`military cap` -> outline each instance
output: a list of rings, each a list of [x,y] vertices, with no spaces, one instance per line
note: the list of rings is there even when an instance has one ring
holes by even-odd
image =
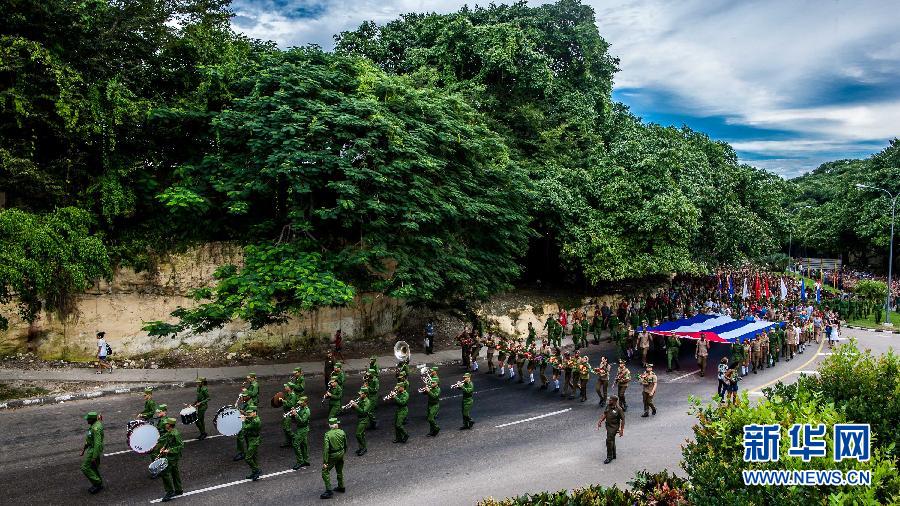
[[[471,376],[471,374],[470,373],[466,373],[462,376],[466,378],[470,378]]]
[[[176,419],[171,417],[167,417],[164,423],[167,425],[174,425],[177,423]]]
[[[300,367],[295,367],[293,370],[293,372],[302,372],[302,368]]]
[[[300,402],[307,402],[308,398],[307,396],[302,396],[297,400]]]
[[[339,424],[339,420],[336,418],[330,418],[329,417],[328,422],[331,425],[335,425]]]
[[[205,382],[208,380],[204,377],[199,377],[198,376],[197,381],[203,383],[201,382]]]
[[[153,392],[153,388],[151,387],[145,387],[144,392],[145,393],[151,393]]]
[[[99,416],[98,412],[92,411],[87,413],[84,417],[85,420],[96,420]]]
[[[166,411],[167,409],[167,404],[161,403],[159,405],[158,403],[156,410],[159,411]]]
[[[256,377],[256,373],[255,372],[251,372],[246,376],[255,378]]]

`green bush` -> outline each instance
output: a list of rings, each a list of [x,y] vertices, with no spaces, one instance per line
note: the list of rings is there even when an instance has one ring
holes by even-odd
[[[787,449],[791,446],[787,431],[793,423],[824,424],[828,427],[851,420],[821,393],[801,385],[789,389],[790,397],[785,397],[775,394],[755,404],[748,403],[746,393],[739,405],[724,407],[716,403],[704,405],[694,398],[692,411],[699,420],[693,428],[695,438],[684,446],[682,467],[688,472],[692,486],[688,489],[687,498],[691,504],[754,505],[857,504],[892,504],[900,495],[900,482],[895,469],[895,465],[887,451],[873,445],[872,458],[865,463],[854,460],[832,461],[833,439],[826,436],[828,456],[804,462],[801,458],[788,456]],[[871,471],[872,482],[870,487],[850,486],[744,486],[741,470],[752,469],[818,470],[835,469],[846,471],[852,469]],[[782,427],[779,460],[775,462],[753,463],[743,461],[743,426],[751,424],[768,424],[779,423]]]
[[[569,491],[544,492],[499,500],[490,498],[480,501],[479,506],[522,506],[526,505],[555,506],[599,505],[618,506],[680,506],[689,504],[685,498],[688,481],[665,471],[654,473],[639,471],[633,480],[629,482],[631,489],[623,490],[616,487],[606,487],[594,485]]]
[[[875,302],[884,301],[887,296],[887,286],[884,282],[873,280],[861,280],[856,283],[853,289],[857,296],[864,300],[871,302]]]

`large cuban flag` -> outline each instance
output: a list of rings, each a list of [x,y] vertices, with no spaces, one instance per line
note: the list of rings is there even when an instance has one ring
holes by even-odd
[[[737,320],[721,314],[703,314],[671,322],[665,322],[658,326],[649,328],[650,333],[662,335],[676,335],[682,338],[699,339],[701,331],[709,342],[740,343],[765,330],[769,330],[779,326],[783,327],[784,323],[778,323],[762,320],[757,321],[749,320]]]

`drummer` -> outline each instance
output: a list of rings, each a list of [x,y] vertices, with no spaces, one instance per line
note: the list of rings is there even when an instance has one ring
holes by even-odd
[[[249,400],[251,404],[258,406],[259,402],[259,387],[256,376],[256,372],[250,372],[246,378],[246,382],[247,386],[246,388]]]
[[[139,419],[148,420],[153,417],[156,412],[157,408],[157,404],[153,399],[153,391],[152,387],[146,387],[144,390],[144,398],[145,402],[143,411],[136,415]]]
[[[179,431],[175,427],[177,421],[173,418],[169,417],[164,419],[164,431],[161,436],[157,445],[159,449],[159,456],[167,458],[167,467],[160,474],[163,481],[165,492],[161,502],[168,502],[176,496],[183,494],[183,490],[180,473],[179,466],[181,455],[184,445],[182,437]]]
[[[237,454],[234,456],[233,461],[243,460],[245,458],[246,446],[246,436],[242,429],[236,437]],[[235,406],[242,415],[246,414],[245,411],[248,407],[248,402],[249,396],[246,388],[243,388]]]
[[[160,434],[164,432],[165,421],[167,417],[167,404],[161,403],[157,405],[155,413],[153,417],[154,422],[153,422]]]
[[[207,435],[205,428],[205,415],[210,397],[207,385],[207,381],[205,377],[199,377],[197,381],[197,391],[196,400],[192,407],[197,408],[197,415],[198,417],[195,423],[196,426],[200,432],[198,440],[206,439]]]

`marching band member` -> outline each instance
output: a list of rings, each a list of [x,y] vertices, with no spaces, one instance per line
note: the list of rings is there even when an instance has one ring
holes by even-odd
[[[171,500],[176,496],[183,494],[183,490],[179,466],[181,455],[184,445],[182,437],[180,433],[175,427],[177,421],[173,418],[169,417],[164,420],[164,430],[157,444],[159,455],[166,458],[167,462],[167,466],[160,474],[165,490],[165,494],[161,500],[166,503]]]
[[[463,377],[462,384],[460,387],[462,391],[462,413],[463,425],[459,430],[469,430],[475,425],[471,417],[471,410],[473,402],[474,386],[471,380],[471,375],[467,372]]]
[[[290,382],[294,384],[294,392],[299,396],[303,396],[305,393],[305,379],[303,375],[302,367],[296,367],[293,371],[292,377]]]
[[[294,384],[289,382],[283,385],[285,394],[282,400],[282,408],[285,415],[296,407],[299,397],[294,391]],[[280,446],[282,448],[292,447],[294,435],[292,429],[292,418],[289,416],[283,416],[281,423],[281,425],[285,440]]]
[[[250,468],[251,474],[245,478],[256,481],[260,478],[260,469],[258,463],[258,449],[261,443],[260,431],[261,427],[261,422],[257,412],[257,406],[254,404],[248,404],[243,418],[241,431],[247,439],[247,447],[244,460]]]
[[[332,377],[329,383],[329,387],[324,396],[324,400],[328,401],[329,409],[329,418],[335,418],[340,411],[341,406],[343,389],[339,383],[337,377]]]
[[[153,391],[152,387],[146,387],[144,390],[144,398],[145,402],[143,411],[136,415],[140,419],[149,420],[153,417],[156,412],[157,405],[153,398]]]
[[[294,431],[292,443],[296,458],[296,463],[293,469],[297,470],[310,465],[308,447],[309,422],[311,413],[308,404],[308,397],[302,396],[297,399],[297,405],[291,412],[291,417],[296,423],[296,430]]]
[[[84,457],[80,468],[85,477],[90,481],[91,486],[88,490],[91,494],[95,494],[103,489],[103,481],[99,471],[99,467],[100,459],[103,454],[104,435],[102,421],[102,417],[96,412],[92,411],[87,413],[84,417],[89,427],[81,454]]]
[[[358,421],[356,429],[356,438],[359,447],[355,453],[359,456],[364,456],[367,452],[367,444],[365,434],[371,423],[372,407],[372,401],[368,398],[369,388],[364,384],[358,395],[358,400],[350,401],[358,416]]]
[[[245,457],[247,443],[245,434],[242,429],[237,435],[236,438],[237,453],[233,459],[235,461],[243,460]],[[249,397],[246,388],[243,388],[240,393],[237,401],[235,407],[243,414],[248,407],[249,403],[248,404]]]
[[[407,390],[408,382],[404,380],[404,382],[399,382],[392,393],[394,402],[397,407],[395,414],[394,424],[395,434],[394,443],[406,443],[409,437],[408,433],[403,426],[406,422],[408,414],[408,408],[409,394]]]
[[[495,374],[495,368],[493,360],[495,352],[497,348],[497,344],[493,338],[493,334],[489,333],[486,341],[485,342],[486,350],[487,374]]]
[[[624,359],[620,359],[616,377],[615,380],[617,387],[617,396],[623,411],[627,412],[627,402],[625,397],[625,393],[631,378],[631,374],[627,367]]]
[[[207,381],[205,377],[199,377],[197,381],[197,385],[196,400],[192,407],[196,408],[198,417],[195,424],[200,433],[198,440],[206,439],[207,435],[205,428],[205,413],[207,410],[210,397],[207,385]]]
[[[430,430],[428,434],[429,437],[434,437],[438,435],[440,429],[436,422],[436,418],[439,411],[440,387],[437,381],[430,381],[422,390],[423,393],[428,396],[427,415],[427,419],[429,424]]]
[[[258,406],[259,402],[259,386],[257,381],[255,372],[250,372],[247,376],[247,387],[248,402],[253,405]]]
[[[346,435],[339,427],[339,420],[331,416],[328,421],[329,429],[324,435],[322,476],[326,489],[324,493],[319,496],[323,499],[331,498],[333,495],[331,488],[330,471],[333,467],[336,471],[338,485],[335,490],[342,493],[345,492],[343,472],[343,462],[345,453],[348,446]]]
[[[606,401],[607,396],[610,370],[610,365],[606,357],[602,355],[600,363],[597,367],[593,369],[593,373],[597,375],[597,381],[595,385],[595,391],[600,399],[599,406],[603,406]]]
[[[646,370],[639,378],[643,387],[642,392],[644,413],[640,416],[644,417],[648,417],[648,409],[652,409],[652,414],[655,415],[657,411],[653,402],[653,398],[656,392],[658,382],[657,377],[653,371],[653,364],[646,364]]]
[[[376,356],[370,357],[370,362],[368,370],[369,377],[368,384],[369,388],[367,394],[367,398],[371,401],[371,406],[369,420],[369,429],[377,430],[378,426],[377,419],[377,404],[376,402],[380,388],[380,375]]]

